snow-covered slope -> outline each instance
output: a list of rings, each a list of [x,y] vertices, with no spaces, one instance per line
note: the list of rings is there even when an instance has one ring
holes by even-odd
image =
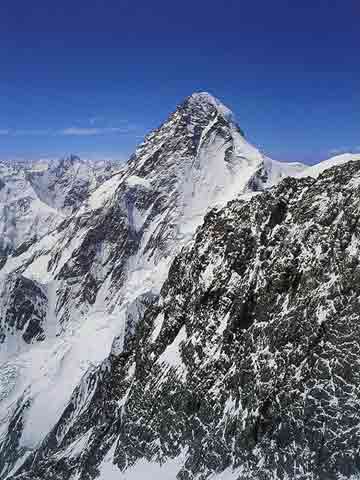
[[[59,160],[50,162],[40,168],[37,164],[27,171],[29,180],[40,200],[58,210],[69,212],[75,211],[84,201],[95,188],[114,173],[111,164],[99,166],[95,163],[80,159],[78,156],[70,155]]]
[[[38,196],[27,176],[27,171],[23,168],[16,165],[3,165],[0,165],[0,256],[5,256],[24,243],[35,241],[57,225],[63,218],[62,213],[51,206],[43,202]]]
[[[9,260],[5,268],[9,272],[19,267],[24,274],[37,279],[56,279],[61,281],[61,291],[57,305],[57,313],[62,321],[69,321],[74,316],[78,319],[78,310],[84,312],[101,297],[110,309],[130,303],[140,295],[157,292],[165,279],[169,265],[174,256],[191,237],[207,210],[215,206],[221,206],[238,195],[261,190],[276,183],[283,177],[304,167],[298,164],[282,164],[265,157],[254,147],[248,143],[226,107],[208,94],[200,93],[187,98],[160,128],[150,134],[138,148],[123,172],[112,177],[91,195],[74,217],[64,222],[58,230],[21,256]]]
[[[19,253],[53,229],[80,206],[88,197],[91,191],[116,172],[115,168],[110,165],[99,165],[82,160],[78,157],[71,155],[60,160],[48,162],[38,162],[33,164],[0,163],[0,257],[4,259],[7,255],[20,247]]]
[[[6,389],[10,377],[11,391],[0,404],[1,434],[0,479],[19,468],[29,454],[29,463],[24,464],[24,479],[31,469],[32,455],[47,437],[58,451],[51,461],[64,461],[64,472],[50,478],[93,478],[98,474],[79,461],[80,455],[88,455],[87,445],[95,420],[89,410],[92,401],[101,402],[104,416],[112,417],[114,409],[125,401],[116,390],[116,381],[111,377],[113,364],[121,367],[145,313],[162,307],[157,303],[161,289],[165,288],[171,264],[184,247],[192,243],[195,231],[212,208],[222,209],[230,200],[250,197],[275,185],[285,177],[297,175],[306,166],[299,164],[287,164],[271,160],[248,143],[230,111],[208,93],[197,93],[187,98],[160,128],[152,132],[138,148],[124,169],[102,183],[72,212],[51,232],[23,251],[9,257],[2,270],[4,275],[16,274],[28,279],[46,291],[47,315],[42,327],[44,334],[29,344],[24,341],[20,348],[10,356],[5,352],[6,338],[1,350],[5,372],[13,372],[0,378],[0,388]],[[30,175],[38,196],[61,212],[72,195],[72,174],[66,175],[65,188],[55,175],[43,169]],[[160,360],[173,364],[181,358],[180,347],[187,333],[172,332],[170,327],[168,343],[176,342]],[[88,436],[79,438],[72,429],[83,416],[86,420],[85,430]],[[78,172],[81,186],[86,173],[73,158],[69,170]],[[68,458],[73,468],[82,472],[79,477],[68,474]],[[209,283],[214,277],[214,267],[210,266],[204,274]],[[98,442],[99,458],[109,445],[105,442],[102,447]],[[175,311],[178,299],[175,295],[172,300]],[[160,333],[162,323],[160,314],[157,327]],[[129,386],[122,382],[123,394]]]
[[[360,366],[359,273],[359,214],[360,162],[351,162],[325,171],[317,178],[287,178],[276,187],[250,199],[232,201],[226,207],[209,212],[194,238],[174,259],[158,299],[151,303],[140,318],[134,334],[127,337],[122,350],[86,372],[61,417],[48,436],[12,478],[18,480],[81,480],[98,478],[102,480],[156,478],[173,479],[230,479],[234,480],[273,479],[356,479],[360,460],[358,447]],[[20,424],[23,417],[19,411],[16,418]]]
[[[360,161],[360,154],[352,153],[345,153],[340,155],[335,156],[328,159],[305,169],[296,174],[297,177],[301,177],[310,176],[316,178],[323,172],[328,169],[339,165],[343,165],[351,161]]]

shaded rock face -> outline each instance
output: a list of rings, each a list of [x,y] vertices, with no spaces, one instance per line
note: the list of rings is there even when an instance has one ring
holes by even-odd
[[[228,468],[236,469],[239,479],[339,479],[358,474],[360,467],[359,445],[360,325],[360,280],[359,251],[360,163],[351,163],[325,171],[318,178],[286,179],[278,186],[247,201],[236,200],[207,214],[193,241],[175,258],[158,300],[152,299],[141,311],[133,333],[128,335],[121,352],[115,352],[103,364],[88,372],[74,393],[68,407],[51,433],[11,478],[19,480],[72,479],[89,480],[100,476],[104,457],[111,452],[113,462],[124,471],[141,459],[162,463],[186,451],[185,460],[177,473],[178,480],[205,479]],[[83,448],[73,454],[80,442]]]
[[[8,337],[15,337],[20,334],[23,340],[27,343],[44,340],[44,321],[45,323],[48,307],[48,301],[45,288],[36,282],[28,279],[20,275],[13,274],[5,277],[1,283],[0,317],[1,321],[0,326],[0,343],[4,343]]]
[[[17,406],[11,419],[8,430],[0,448],[0,468],[3,477],[10,471],[10,465],[15,464],[19,456],[19,451],[22,454],[26,454],[26,450],[20,444],[20,440],[23,427],[23,419],[26,414],[27,402]]]

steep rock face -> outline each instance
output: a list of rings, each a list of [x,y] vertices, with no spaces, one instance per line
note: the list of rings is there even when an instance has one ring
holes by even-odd
[[[24,342],[29,343],[35,340],[39,341],[44,339],[44,335],[43,324],[46,318],[48,304],[46,290],[38,283],[16,274],[12,274],[0,279],[0,343],[4,343],[9,336],[16,337],[19,332]]]
[[[59,421],[48,437],[12,478],[21,480],[60,479],[110,479],[106,472],[111,471],[116,479],[116,469],[125,470],[124,479],[142,461],[165,464],[175,458],[182,458],[173,476],[181,480],[210,478],[215,473],[234,471],[234,479],[330,479],[347,478],[357,474],[360,467],[359,446],[359,321],[360,275],[359,265],[360,163],[351,162],[326,171],[317,178],[286,179],[278,186],[247,201],[237,200],[207,214],[193,241],[174,260],[157,301],[150,304],[138,322],[135,333],[127,338],[122,349],[84,377]]]

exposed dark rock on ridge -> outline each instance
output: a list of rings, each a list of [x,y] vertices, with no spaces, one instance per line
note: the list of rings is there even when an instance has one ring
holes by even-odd
[[[0,285],[0,343],[4,343],[7,336],[13,336],[20,332],[25,342],[29,343],[35,340],[40,341],[44,339],[44,332],[43,325],[46,318],[48,306],[48,300],[45,288],[36,282],[16,274],[11,274],[2,279]]]

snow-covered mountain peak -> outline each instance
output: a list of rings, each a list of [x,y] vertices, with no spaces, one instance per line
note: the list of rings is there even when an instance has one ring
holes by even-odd
[[[92,176],[92,165],[87,161],[74,154],[70,154],[61,158],[57,161],[49,162],[48,167],[48,171],[51,176],[59,177],[63,177],[65,175],[88,177]]]
[[[33,163],[5,162],[0,162],[0,256],[6,256],[22,245],[35,242],[54,228],[78,208],[94,189],[112,175],[113,169],[101,165],[97,166],[86,160],[81,159],[75,155],[70,155],[57,161],[45,159]]]
[[[15,278],[22,288],[25,281],[29,280],[27,302],[34,306],[33,325],[37,326],[29,333],[22,323],[13,331],[17,341],[16,365],[23,365],[21,372],[13,382],[12,394],[6,403],[0,403],[0,418],[7,418],[0,432],[11,429],[16,420],[21,426],[13,440],[7,442],[3,450],[0,437],[0,470],[4,468],[3,480],[12,467],[24,462],[24,453],[38,448],[68,406],[75,418],[79,412],[69,406],[74,388],[82,383],[83,374],[109,357],[121,363],[128,344],[134,341],[134,334],[145,310],[155,302],[162,290],[175,256],[185,246],[193,243],[194,233],[210,210],[217,211],[229,201],[268,188],[302,166],[271,161],[247,141],[234,121],[231,112],[208,93],[196,93],[185,99],[159,128],[150,133],[121,171],[108,177],[98,186],[97,173],[81,174],[90,164],[73,156],[30,175],[28,183],[34,195],[53,211],[66,217],[44,236],[38,235],[36,241],[8,256],[3,268],[4,278]],[[8,323],[4,324],[4,350],[10,345]],[[62,168],[61,176],[54,175],[54,168]],[[14,282],[13,297],[19,291]],[[14,407],[7,413],[10,402]],[[21,278],[9,276],[15,273]]]
[[[156,177],[161,169],[161,176],[165,168],[169,175],[173,167],[182,170],[179,165],[186,164],[186,159],[192,158],[191,167],[198,170],[200,165],[199,161],[193,163],[194,158],[198,160],[205,147],[207,148],[213,145],[216,137],[217,148],[227,150],[226,159],[230,157],[231,152],[240,152],[239,156],[247,156],[250,148],[246,148],[246,153],[242,152],[244,145],[248,146],[243,133],[235,121],[233,113],[217,99],[208,93],[203,92],[192,94],[185,99],[159,128],[152,131],[139,146],[130,160],[129,164],[139,178],[150,174]],[[208,156],[201,155],[203,166],[206,166]],[[256,163],[261,163],[262,157],[257,150]],[[224,155],[219,155],[219,161],[225,159]],[[251,148],[253,154],[256,149]],[[165,159],[165,165],[161,160]]]
[[[205,114],[209,114],[209,113],[213,116],[219,115],[229,122],[235,122],[235,117],[232,111],[227,107],[218,99],[209,93],[207,92],[195,92],[186,99],[182,105],[182,107],[193,109],[196,108],[202,110]]]
[[[70,168],[76,165],[82,164],[86,164],[87,162],[79,157],[79,156],[72,154],[60,158],[57,162],[53,163],[55,164],[50,164],[50,168],[56,165],[61,168],[66,169]]]
[[[94,189],[107,178],[111,175],[111,171],[107,171],[102,167],[98,170],[94,164],[75,155],[72,154],[55,161],[49,161],[47,169],[37,170],[32,170],[28,172],[28,178],[39,198],[45,203],[58,210],[66,211],[70,213],[76,210]]]

